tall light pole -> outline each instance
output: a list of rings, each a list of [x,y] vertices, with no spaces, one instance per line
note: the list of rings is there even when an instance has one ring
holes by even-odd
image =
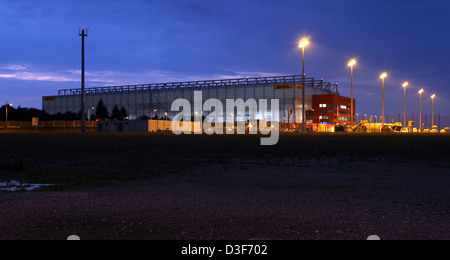
[[[388,75],[387,73],[383,73],[380,77],[382,80],[382,118],[382,127],[384,127],[385,121],[385,90],[385,80]]]
[[[402,85],[404,89],[404,123],[403,127],[406,128],[406,88],[407,88],[409,84],[410,83],[406,82]]]
[[[306,117],[305,98],[306,79],[305,66],[305,49],[310,43],[308,38],[305,38],[300,41],[299,46],[302,50],[302,58],[303,56],[302,63],[302,85],[303,83],[302,90],[302,128],[303,132],[306,132]]]
[[[435,102],[436,94],[434,94],[431,96],[432,102],[432,129],[434,126],[434,113],[435,115],[434,110],[434,106]]]
[[[85,116],[86,112],[86,101],[85,80],[85,39],[88,35],[88,29],[82,28],[79,32],[79,36],[81,36],[82,40],[82,66],[81,75],[82,73],[81,79],[81,83],[82,87],[81,92],[82,92],[81,103],[81,132],[84,133],[86,132],[86,120]]]
[[[351,123],[353,126],[354,122],[354,112],[355,114],[354,107],[354,89],[353,85],[354,81],[354,66],[356,65],[357,61],[354,59],[349,62],[348,66],[351,67]]]
[[[422,96],[424,92],[424,89],[422,89],[419,91],[420,97],[420,129],[419,127],[421,133],[422,131]]]

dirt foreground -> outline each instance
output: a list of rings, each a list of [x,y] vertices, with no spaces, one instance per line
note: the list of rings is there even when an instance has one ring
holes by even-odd
[[[220,139],[221,150],[210,150],[211,140],[201,139],[197,147],[191,146],[192,139],[181,139],[179,146],[169,146],[163,149],[163,143],[178,137],[165,136],[157,138],[145,136],[123,136],[114,145],[108,141],[117,140],[118,136],[94,136],[89,147],[94,147],[91,156],[83,157],[84,145],[77,143],[78,135],[65,139],[61,136],[44,136],[44,141],[53,140],[55,146],[47,152],[54,154],[60,149],[60,155],[52,157],[56,160],[35,164],[40,145],[25,143],[36,138],[26,135],[11,138],[25,141],[12,153],[22,157],[23,167],[17,166],[16,156],[8,156],[9,166],[3,162],[0,173],[4,176],[19,175],[23,178],[34,179],[26,174],[32,173],[43,181],[59,181],[61,185],[50,190],[12,193],[0,192],[0,239],[65,239],[70,235],[77,235],[84,239],[172,239],[183,240],[224,239],[229,240],[290,239],[348,239],[363,240],[373,234],[385,239],[450,239],[450,205],[449,201],[450,175],[445,149],[436,144],[446,145],[450,142],[448,137],[427,137],[411,145],[411,139],[399,140],[395,137],[339,136],[333,137],[283,136],[279,148],[248,148],[249,143],[244,143],[246,148],[233,148],[227,139]],[[59,161],[59,156],[71,158],[91,158],[102,146],[109,152],[98,160],[101,166],[118,164],[118,169],[104,171],[84,160],[88,167],[74,166],[78,177],[65,180],[59,174],[74,174],[73,169],[64,171],[72,162]],[[155,161],[148,159],[130,167],[130,158],[119,152],[124,149],[133,155],[140,153],[143,159],[156,155],[157,151],[144,152],[147,146],[160,148],[159,152],[164,154]],[[316,147],[310,150],[308,155],[299,149],[300,144],[311,145],[315,143]],[[103,178],[112,171],[111,182],[100,183],[95,177]],[[351,148],[341,149],[343,143],[349,140],[357,141]],[[405,147],[396,149],[383,149],[389,145],[395,145],[404,141]],[[170,163],[158,161],[169,154],[174,155]],[[420,151],[411,150],[411,146],[424,145]],[[372,148],[367,146],[374,138],[379,140]],[[113,156],[109,153],[116,153],[116,160],[105,159]],[[176,159],[176,155],[184,155],[187,150],[192,153]],[[72,149],[61,147],[69,143],[73,144]],[[29,147],[28,151],[19,150],[25,146]],[[47,177],[42,171],[52,172]],[[424,150],[430,151],[423,157]]]

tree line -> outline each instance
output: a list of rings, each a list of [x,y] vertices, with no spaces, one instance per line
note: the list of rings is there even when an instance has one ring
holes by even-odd
[[[16,108],[9,106],[4,105],[0,109],[0,121],[6,121],[6,114],[8,114],[8,121],[31,121],[35,117],[42,121],[56,121],[60,120],[65,121],[72,121],[81,119],[81,110],[77,113],[73,112],[59,113],[52,115],[43,110],[32,108],[25,108],[20,106]],[[95,111],[95,113],[90,115],[90,120],[104,120],[108,119],[117,120],[123,120],[129,117],[127,110],[123,106],[120,110],[117,104],[110,113],[107,108],[104,104],[103,100],[100,100]],[[86,115],[86,119],[89,120],[87,113]]]
[[[104,102],[101,98],[99,101],[94,115],[91,115],[91,119],[94,120],[98,119],[101,120],[111,119],[120,120],[124,120],[129,117],[128,112],[123,106],[120,110],[116,104],[113,109],[110,113],[108,109],[104,104]]]

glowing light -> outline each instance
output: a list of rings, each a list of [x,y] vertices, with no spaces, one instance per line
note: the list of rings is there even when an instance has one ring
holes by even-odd
[[[352,67],[357,64],[357,61],[354,59],[350,61],[348,65],[350,67]]]
[[[423,94],[424,93],[424,89],[421,89],[419,92],[419,94]]]
[[[385,79],[388,75],[387,73],[383,73],[380,77],[381,79]]]
[[[436,98],[436,94],[433,94],[431,97],[431,99],[435,99]]]
[[[305,38],[301,40],[299,44],[299,47],[302,48],[306,48],[310,43],[308,38]]]
[[[408,81],[407,83],[406,81],[402,86],[405,88],[409,85]]]

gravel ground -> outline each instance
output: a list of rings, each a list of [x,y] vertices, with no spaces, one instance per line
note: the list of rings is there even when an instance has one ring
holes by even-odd
[[[97,188],[87,187],[74,191],[50,191],[15,193],[0,193],[0,239],[65,239],[70,235],[77,235],[84,239],[180,239],[223,239],[227,240],[292,239],[338,240],[345,239],[363,240],[375,234],[386,240],[407,239],[450,239],[450,205],[448,192],[450,188],[450,176],[448,170],[421,163],[364,162],[358,161],[350,162],[344,158],[324,160],[302,160],[285,158],[276,164],[269,160],[260,159],[241,161],[237,158],[235,163],[215,167],[203,166],[169,175]]]

